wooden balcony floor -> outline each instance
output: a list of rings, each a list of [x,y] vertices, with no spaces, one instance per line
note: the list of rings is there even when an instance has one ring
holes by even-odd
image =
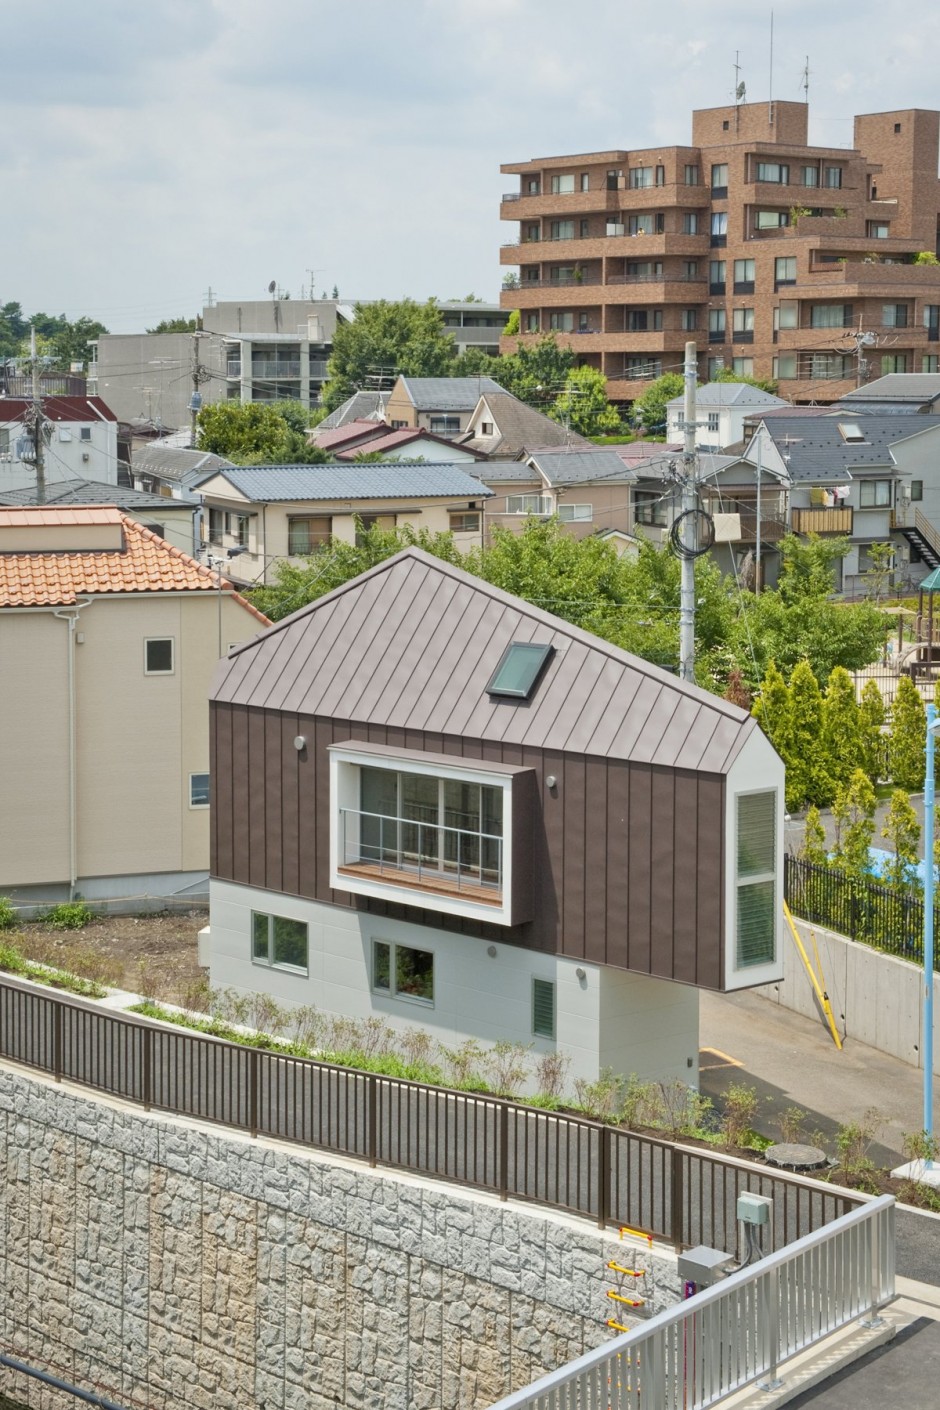
[[[364,861],[338,866],[339,874],[379,881],[384,884],[400,887],[404,892],[417,890],[439,894],[454,899],[461,899],[498,907],[502,906],[502,893],[500,888],[462,880],[458,887],[455,876],[429,871],[420,872],[383,867],[377,863]]]

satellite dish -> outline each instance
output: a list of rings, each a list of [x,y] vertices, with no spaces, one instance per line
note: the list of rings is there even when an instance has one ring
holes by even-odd
[[[273,295],[276,290],[276,280],[272,280],[268,286],[268,292]]]
[[[736,92],[736,101],[743,101],[746,95],[746,85],[744,80],[737,85]]]

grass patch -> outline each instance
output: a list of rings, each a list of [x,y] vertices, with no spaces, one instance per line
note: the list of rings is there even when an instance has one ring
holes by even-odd
[[[15,945],[5,942],[0,945],[0,971],[33,981],[52,988],[69,992],[79,996],[96,999],[105,997],[107,991],[100,983],[64,971],[50,968],[27,959]]]

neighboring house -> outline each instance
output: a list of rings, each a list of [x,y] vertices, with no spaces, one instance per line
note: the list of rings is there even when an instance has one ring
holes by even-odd
[[[86,480],[72,480],[50,486],[45,497],[45,506],[85,506],[112,505],[176,548],[187,554],[193,554],[200,545],[196,521],[199,510],[195,503],[170,499],[165,496],[145,493],[119,485],[101,484]],[[36,490],[34,486],[29,489],[0,493],[0,504],[8,506],[37,506]]]
[[[98,396],[51,396],[42,397],[42,411],[46,424],[43,459],[46,483],[51,486],[68,480],[88,479],[117,485],[119,477],[117,416]],[[32,409],[31,398],[0,397],[0,491],[28,488],[36,484],[36,469],[31,440],[27,430],[27,418]]]
[[[422,428],[439,435],[453,437],[467,430],[472,415],[484,393],[503,391],[497,383],[487,376],[426,378],[399,376],[391,392],[385,408],[385,418],[392,428]]]
[[[4,797],[0,870],[0,892],[22,902],[47,904],[81,895],[91,901],[123,898],[141,909],[147,897],[205,897],[209,847],[208,800],[209,745],[206,694],[219,657],[267,625],[266,619],[213,573],[111,506],[0,508],[0,686],[0,768]]]
[[[485,455],[488,460],[516,460],[529,450],[559,446],[588,447],[593,443],[498,387],[480,397],[471,414],[461,444]]]
[[[152,442],[135,448],[132,455],[131,472],[135,488],[145,492],[174,498],[191,499],[193,491],[200,481],[219,469],[233,464],[227,458],[205,451]]]
[[[354,395],[320,421],[315,429],[315,433],[335,429],[357,420],[371,420],[384,421],[385,408],[390,394],[388,391],[357,391]]]
[[[453,531],[458,548],[480,545],[483,532],[483,506],[493,492],[463,469],[452,464],[349,464],[351,463],[236,467],[221,471],[201,485],[209,553],[230,558],[227,570],[236,580],[247,584],[262,581],[272,562],[280,559],[306,557],[336,540],[354,544],[359,521],[365,528],[377,524],[384,528],[408,525],[433,531]]]
[[[696,394],[696,446],[703,451],[721,451],[730,446],[739,444],[744,438],[744,426],[746,418],[767,409],[778,407],[788,408],[789,404],[783,399],[746,383],[718,382],[698,388]],[[667,402],[667,441],[683,442],[684,398],[680,396]]]
[[[940,372],[904,373],[899,372],[886,375],[846,393],[841,399],[841,404],[858,411],[874,410],[885,413],[895,410],[936,414],[940,409]],[[932,329],[936,337],[940,336],[940,324]]]
[[[520,533],[529,515],[545,517],[556,515],[574,537],[581,538],[613,528],[631,536],[633,524],[630,486],[636,482],[636,473],[624,463],[615,450],[590,446],[587,450],[574,447],[533,451],[519,464],[487,463],[477,472],[494,490],[494,498],[485,506],[488,532],[499,526]],[[498,465],[497,476],[517,472],[515,481],[490,477]],[[524,470],[528,471],[527,482],[520,482]]]
[[[220,666],[212,693],[212,853],[210,965],[211,983],[360,1018],[380,1016],[399,1029],[419,1024],[444,1043],[510,1040],[571,1060],[570,1077],[595,1080],[603,1070],[697,1083],[698,987],[727,991],[779,980],[784,767],[755,721],[742,710],[431,556],[411,548],[287,618]]]
[[[373,421],[351,421],[342,427],[322,432],[318,426],[311,434],[310,443],[328,452],[337,460],[353,460],[362,454],[379,455],[385,460],[418,459],[440,463],[461,463],[469,465],[485,457],[469,449],[458,445],[452,440],[421,429],[409,428],[390,429],[386,424]]]
[[[860,589],[862,576],[872,568],[871,546],[888,541],[896,545],[896,568],[915,583],[940,562],[940,418],[896,411],[888,414],[838,414],[816,417],[774,415],[763,422],[762,459],[764,469],[789,480],[789,522],[794,532],[849,536],[850,549],[841,562],[838,588],[852,594]],[[748,461],[756,461],[756,437],[745,452]]]

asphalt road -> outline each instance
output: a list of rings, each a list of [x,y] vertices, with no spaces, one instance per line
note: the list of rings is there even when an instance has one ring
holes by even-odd
[[[865,1121],[869,1112],[877,1112],[876,1137],[869,1152],[874,1162],[889,1168],[902,1162],[903,1135],[923,1128],[922,1073],[903,1062],[849,1039],[840,1053],[822,1023],[814,1023],[748,991],[733,995],[701,994],[701,1089],[714,1100],[720,1099],[732,1082],[756,1088],[759,1098],[758,1129],[779,1139],[778,1117],[789,1107],[797,1106],[807,1113],[806,1130],[823,1134],[822,1146],[832,1155],[839,1125]],[[897,1268],[900,1275],[940,1286],[940,1216],[897,1211]],[[940,1102],[935,1098],[935,1129],[940,1129]]]

